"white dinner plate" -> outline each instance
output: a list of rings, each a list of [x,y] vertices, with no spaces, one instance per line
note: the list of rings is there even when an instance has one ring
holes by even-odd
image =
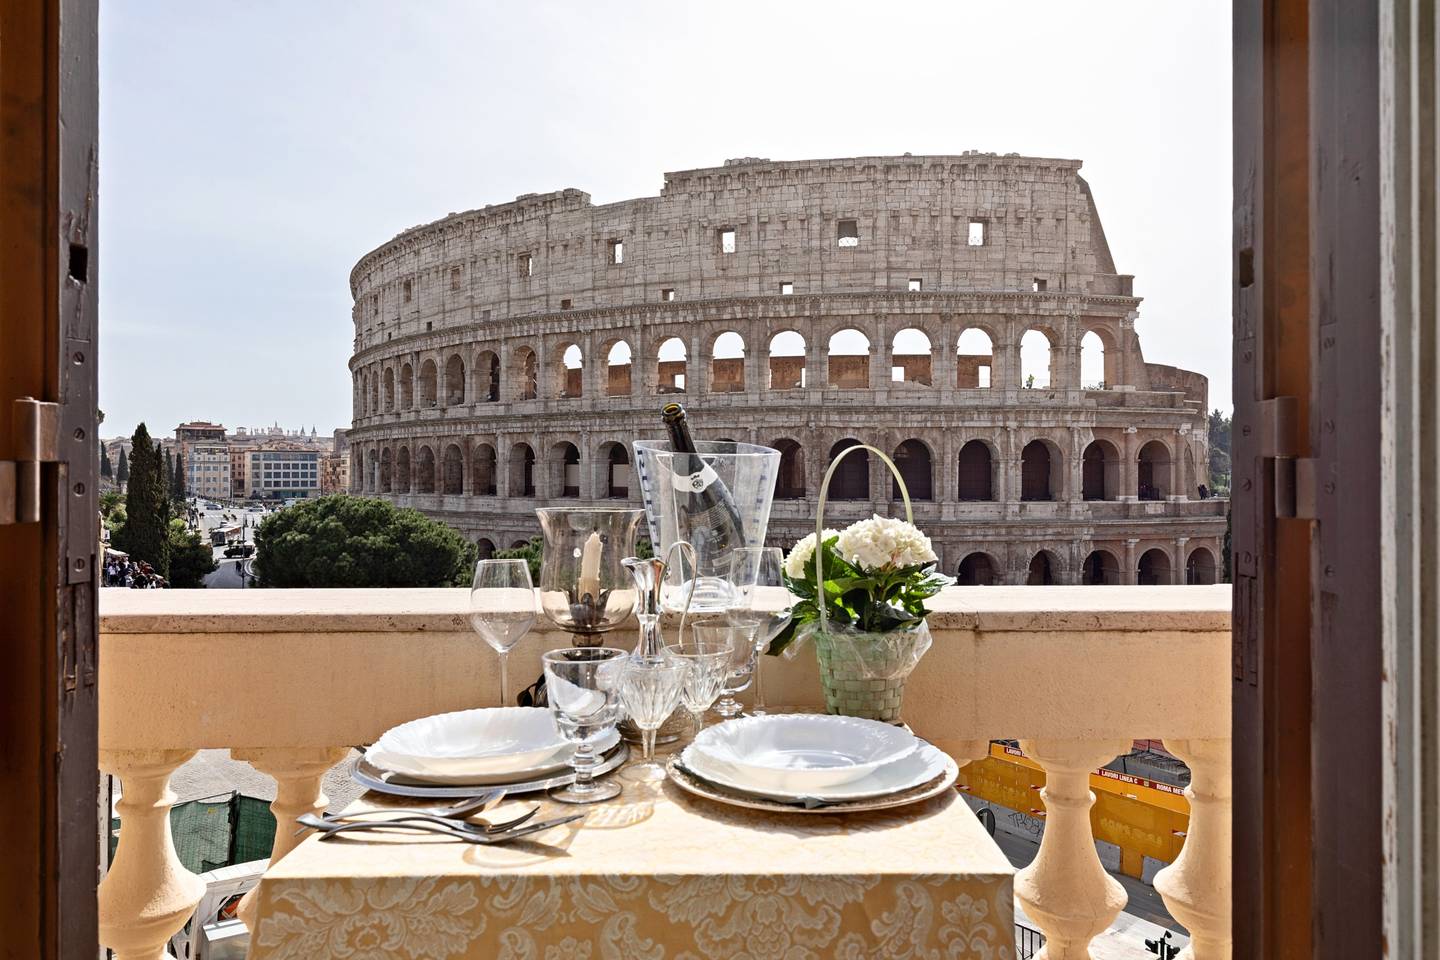
[[[736,770],[753,789],[815,796],[827,789],[859,779],[916,751],[920,741],[906,729],[877,721],[844,716],[812,714],[773,714],[725,721],[702,731],[692,743],[694,752]]]
[[[918,749],[894,762],[884,765],[856,780],[815,791],[791,791],[758,786],[745,773],[696,751],[693,744],[681,752],[680,761],[695,774],[722,787],[775,800],[794,802],[808,797],[827,802],[845,802],[865,800],[901,793],[931,781],[945,771],[949,762],[948,756],[931,744],[920,741]]]
[[[420,783],[483,784],[529,779],[562,769],[570,763],[574,747],[557,732],[549,710],[543,708],[509,707],[476,709],[426,717],[390,729],[365,752],[366,761],[382,771]],[[598,753],[608,749],[618,740],[618,733],[611,729],[595,746]]]

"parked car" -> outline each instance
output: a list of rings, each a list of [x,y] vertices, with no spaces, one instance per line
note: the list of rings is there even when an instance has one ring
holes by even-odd
[[[247,543],[234,543],[224,549],[224,556],[228,558],[242,557],[247,558],[253,555],[255,548],[253,544]]]

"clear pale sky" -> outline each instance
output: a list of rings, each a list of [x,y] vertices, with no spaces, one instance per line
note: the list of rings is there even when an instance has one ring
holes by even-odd
[[[332,430],[350,421],[348,271],[361,255],[409,226],[525,193],[579,187],[599,203],[659,193],[664,171],[709,166],[741,155],[793,159],[975,150],[1082,159],[1117,266],[1144,299],[1138,328],[1147,359],[1195,369],[1210,377],[1211,407],[1230,408],[1230,9],[1223,2],[845,2],[611,3],[319,0],[218,3],[189,0],[103,0],[101,20],[101,394],[105,436],[129,433],[140,419],[162,435],[187,419]]]

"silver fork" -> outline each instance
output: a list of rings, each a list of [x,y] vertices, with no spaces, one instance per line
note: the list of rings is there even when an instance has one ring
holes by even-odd
[[[466,820],[415,813],[401,810],[394,811],[401,815],[373,821],[314,816],[309,820],[297,817],[297,823],[302,824],[301,830],[312,829],[328,832],[344,826],[364,824],[380,827],[387,825],[406,825],[423,823],[434,824],[453,829],[484,834],[494,834],[501,833],[519,826],[532,818],[540,810],[538,805],[510,820],[499,823],[473,823]]]
[[[563,825],[583,818],[587,815],[583,812],[536,823],[526,824],[500,832],[486,832],[462,826],[459,822],[436,819],[432,821],[417,818],[412,822],[395,820],[379,821],[328,822],[309,814],[302,815],[297,821],[320,832],[323,839],[340,833],[369,831],[380,832],[396,829],[444,835],[473,844],[498,844]]]
[[[323,813],[315,817],[327,824],[358,822],[358,818],[376,814],[409,815],[440,818],[462,822],[468,817],[492,809],[504,799],[507,792],[501,787],[472,797],[463,799],[450,804],[428,807],[385,807],[365,809],[337,814]],[[316,827],[301,826],[294,832],[296,836]]]

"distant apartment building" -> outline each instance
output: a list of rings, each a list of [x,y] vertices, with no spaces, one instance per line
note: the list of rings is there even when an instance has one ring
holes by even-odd
[[[226,429],[222,424],[217,424],[206,421],[196,421],[179,424],[175,431],[175,441],[183,447],[188,444],[200,442],[224,444],[227,440]]]
[[[226,443],[191,442],[184,459],[187,476],[187,490],[192,495],[211,500],[231,498],[232,494],[231,472],[232,468],[231,451]]]
[[[317,428],[287,430],[276,424],[260,428],[238,427],[229,432],[223,424],[206,421],[190,421],[176,426],[173,443],[184,456],[190,493],[210,498],[236,499],[251,496],[279,496],[282,489],[299,491],[285,496],[313,496],[318,489],[318,465],[320,458],[330,455],[343,436],[343,431],[336,431],[335,437],[319,435]],[[252,475],[252,453],[304,451],[310,454],[299,470],[293,467],[267,473],[264,467],[272,462],[259,459],[260,473]],[[267,480],[295,481],[290,487],[274,487]],[[348,462],[342,474],[344,478],[341,488],[348,485]],[[203,457],[204,464],[192,462]],[[332,473],[339,469],[338,465],[331,468]]]
[[[248,462],[247,458],[248,448],[243,446],[232,443],[229,447],[229,454],[231,466],[231,489],[230,496],[234,498],[243,498],[246,494],[248,476],[247,471]]]
[[[320,488],[319,493],[323,495],[347,492],[349,485],[350,462],[348,453],[322,455],[319,462]]]
[[[253,449],[246,452],[246,495],[251,498],[264,499],[281,499],[314,497],[320,494],[320,451],[312,449]]]

